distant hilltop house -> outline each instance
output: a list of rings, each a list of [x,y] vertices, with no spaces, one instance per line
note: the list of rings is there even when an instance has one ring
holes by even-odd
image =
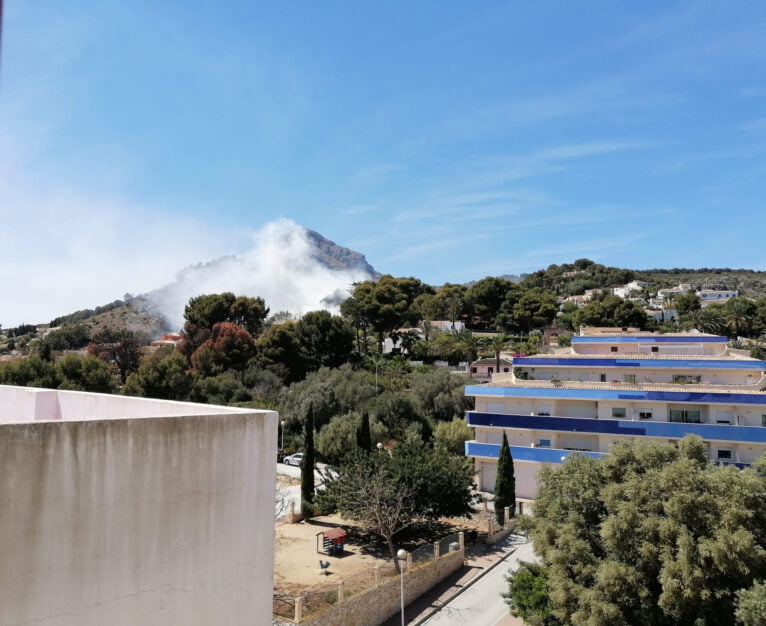
[[[702,308],[715,303],[722,304],[726,302],[730,299],[738,297],[738,291],[734,290],[716,290],[704,289],[696,292],[696,294],[700,299],[700,303]]]
[[[650,300],[650,305],[661,308],[671,301],[676,296],[689,293],[695,294],[700,300],[701,307],[703,308],[712,304],[724,304],[730,299],[738,297],[739,295],[737,290],[721,289],[696,289],[691,284],[681,283],[676,287],[658,290],[657,297]]]
[[[612,288],[613,294],[623,299],[630,299],[632,293],[640,291],[648,286],[648,283],[644,281],[638,281],[636,280],[626,284],[617,286]]]
[[[497,367],[497,359],[493,357],[489,357],[476,360],[470,366],[470,373],[473,379],[479,382],[490,382],[494,373],[510,373],[513,363],[511,358],[500,357],[500,368],[498,372]]]
[[[563,299],[562,304],[564,303],[571,302],[575,304],[579,307],[585,306],[588,302],[592,301],[595,295],[598,292],[602,290],[598,289],[590,289],[579,295],[570,295]]]
[[[401,338],[409,334],[416,334],[419,339],[425,338],[422,328],[414,327],[416,328],[399,328],[394,331],[399,337],[396,343],[389,337],[384,338],[383,347],[383,352],[387,354],[397,350],[401,352],[407,353],[408,351],[402,343]],[[447,332],[465,330],[465,323],[461,321],[455,321],[453,329],[453,323],[449,320],[438,320],[430,322],[432,330]]]
[[[691,284],[682,283],[675,287],[663,289],[659,289],[657,293],[657,299],[664,301],[670,300],[678,295],[686,294],[690,291],[695,291]]]
[[[449,331],[453,330],[458,331],[464,330],[465,326],[464,322],[455,320],[454,324],[451,320],[438,320],[430,322],[433,329],[445,331]]]
[[[587,270],[577,269],[579,270],[574,270],[565,272],[561,275],[565,278],[569,278],[588,273],[585,271]]]

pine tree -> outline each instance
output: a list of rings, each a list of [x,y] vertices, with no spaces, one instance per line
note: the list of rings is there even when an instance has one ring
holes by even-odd
[[[513,461],[505,432],[504,433],[498,461],[497,475],[495,484],[494,501],[495,514],[498,524],[503,526],[505,519],[504,508],[509,506],[512,517],[515,512],[515,503],[516,499],[515,490],[515,478]]]
[[[372,441],[370,429],[369,416],[365,410],[362,415],[361,423],[356,434],[357,444],[359,448],[365,452],[371,452],[372,448]]]
[[[305,425],[304,450],[301,465],[301,488],[302,510],[304,517],[310,517],[313,513],[314,489],[314,469],[315,461],[314,438],[314,421],[313,406],[309,404],[309,408],[306,416]]]

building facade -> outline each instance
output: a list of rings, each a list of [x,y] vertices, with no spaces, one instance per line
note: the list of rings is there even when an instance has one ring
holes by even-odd
[[[548,355],[514,358],[512,372],[494,376],[490,384],[466,386],[466,395],[475,397],[475,410],[467,413],[467,423],[475,429],[475,439],[466,443],[466,454],[474,458],[481,491],[493,492],[503,431],[507,435],[515,465],[517,497],[534,499],[537,487],[535,477],[542,463],[561,463],[573,450],[596,458],[608,454],[609,448],[616,441],[646,438],[661,442],[674,442],[689,433],[698,434],[708,445],[711,461],[747,466],[766,450],[766,363],[729,350],[726,337],[698,334],[665,335],[636,332],[613,332],[609,335],[595,333],[573,337],[571,348]]]
[[[0,556],[0,625],[43,624],[54,626],[81,626],[250,625],[270,621],[273,589],[275,460],[278,415],[274,412],[69,391],[0,386]]]

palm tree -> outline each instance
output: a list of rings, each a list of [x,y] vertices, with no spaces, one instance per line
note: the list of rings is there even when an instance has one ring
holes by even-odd
[[[479,346],[479,342],[472,332],[466,329],[462,329],[458,331],[452,330],[451,333],[456,341],[456,345],[466,356],[469,363],[475,361],[478,355]]]
[[[419,339],[418,332],[410,328],[407,332],[399,334],[399,338],[402,348],[405,352],[409,353],[414,345]]]
[[[727,310],[725,317],[726,324],[733,333],[735,337],[741,334],[746,334],[751,325],[752,321],[749,304],[746,300],[736,298],[727,302],[725,306]]]
[[[455,328],[455,322],[460,314],[463,304],[462,299],[454,293],[445,300],[446,311],[451,322],[451,327],[453,331]]]
[[[724,331],[726,327],[723,314],[718,307],[708,306],[708,307],[690,312],[686,315],[686,319],[700,332],[718,334]]]
[[[430,340],[430,336],[433,331],[433,325],[431,321],[425,319],[421,321],[420,326],[424,336],[424,340],[427,344]]]
[[[487,343],[487,347],[494,352],[496,361],[496,372],[500,373],[500,355],[503,350],[508,347],[511,338],[504,334],[493,336]]]

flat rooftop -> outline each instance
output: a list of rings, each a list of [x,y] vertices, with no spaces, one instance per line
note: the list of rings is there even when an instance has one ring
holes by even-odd
[[[248,409],[126,396],[73,391],[0,385],[0,424],[8,424],[47,421],[75,421],[169,417],[206,416],[253,413],[254,409]]]

